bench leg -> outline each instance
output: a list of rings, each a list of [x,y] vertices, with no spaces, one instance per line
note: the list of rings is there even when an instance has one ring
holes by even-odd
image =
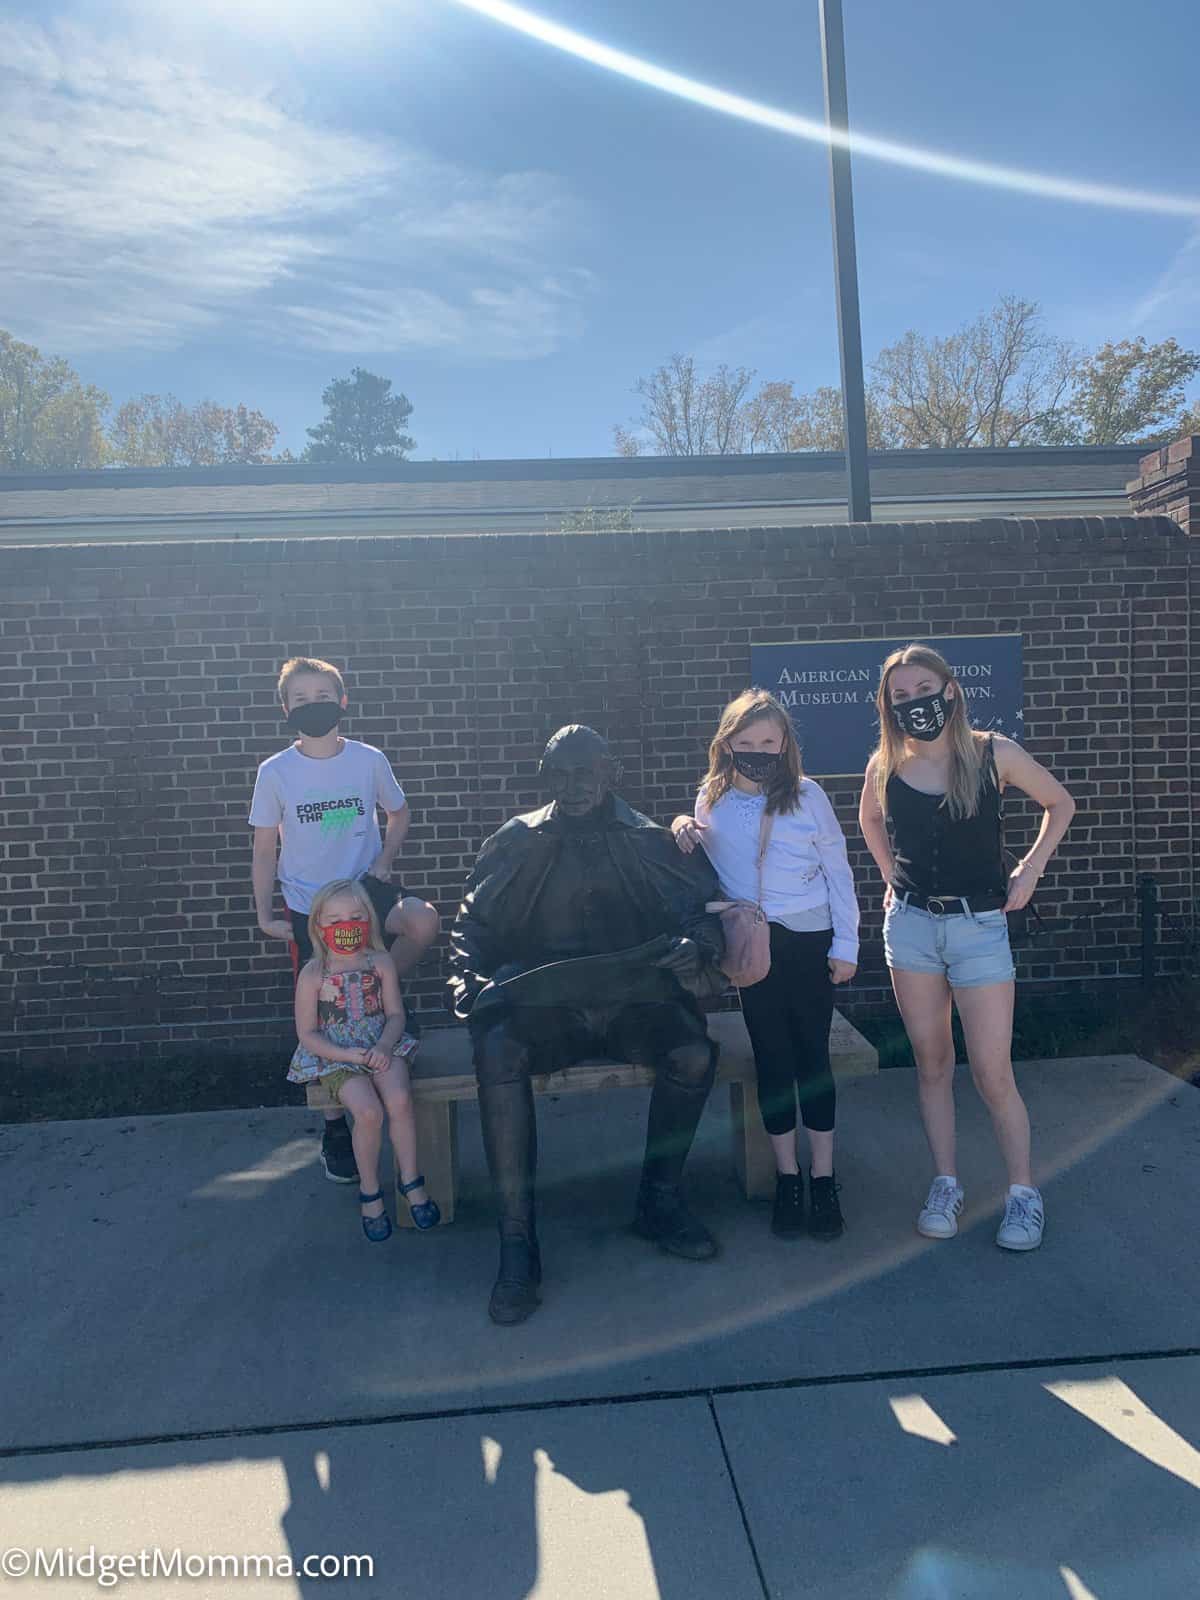
[[[417,1147],[421,1169],[426,1179],[427,1193],[439,1204],[443,1225],[452,1222],[455,1216],[458,1172],[457,1127],[457,1103],[450,1101],[415,1100],[414,1107]],[[396,1217],[399,1227],[414,1227],[406,1198],[399,1193],[400,1174],[396,1171]]]
[[[763,1125],[755,1080],[751,1077],[743,1081],[730,1082],[730,1104],[734,1161],[739,1180],[748,1199],[771,1198],[775,1190],[776,1164],[770,1140]]]

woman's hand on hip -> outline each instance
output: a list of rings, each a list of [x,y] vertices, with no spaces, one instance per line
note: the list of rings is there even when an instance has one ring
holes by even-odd
[[[1037,886],[1041,872],[1027,863],[1020,863],[1009,876],[1007,898],[1002,909],[1006,913],[1021,910],[1028,904]]]
[[[854,977],[857,969],[857,964],[831,957],[828,961],[828,966],[831,982],[835,985],[847,983]]]

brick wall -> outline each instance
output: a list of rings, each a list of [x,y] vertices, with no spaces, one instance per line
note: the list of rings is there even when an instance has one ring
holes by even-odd
[[[250,898],[247,805],[256,762],[286,743],[272,688],[281,658],[310,650],[346,665],[353,705],[346,731],[385,749],[409,794],[415,817],[401,872],[450,918],[479,842],[513,812],[541,803],[534,768],[547,733],[572,719],[608,733],[625,765],[625,794],[664,821],[690,799],[720,706],[747,683],[750,641],[1023,632],[1028,746],[1074,790],[1080,813],[1039,897],[1054,917],[1110,911],[1020,957],[1021,979],[1051,988],[1128,979],[1138,971],[1132,895],[1138,873],[1155,872],[1171,916],[1191,914],[1197,863],[1193,819],[1197,725],[1188,694],[1197,648],[1189,626],[1193,544],[1165,517],[1097,520],[993,521],[726,532],[80,545],[0,550],[0,668],[8,694],[0,709],[0,1065],[55,1065],[155,1058],[200,1043],[216,1052],[289,1045],[290,980],[283,947],[258,937]],[[847,831],[866,909],[864,959],[854,1004],[883,1002],[876,876],[855,831],[856,784],[839,779],[828,786]],[[440,981],[431,974],[413,990],[420,1010],[440,1016]],[[1031,811],[1013,807],[1013,844],[1030,836]]]
[[[1127,491],[1134,511],[1139,515],[1166,516],[1177,522],[1184,531],[1194,537],[1200,536],[1200,435],[1189,435],[1154,450],[1139,460],[1140,476],[1127,484]]]

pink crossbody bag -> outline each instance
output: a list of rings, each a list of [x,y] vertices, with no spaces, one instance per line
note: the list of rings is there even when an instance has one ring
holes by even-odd
[[[720,916],[726,950],[719,966],[734,986],[740,989],[762,981],[769,973],[771,960],[769,923],[762,907],[763,868],[774,819],[773,814],[764,810],[759,835],[756,900],[720,900],[707,903],[706,910]]]

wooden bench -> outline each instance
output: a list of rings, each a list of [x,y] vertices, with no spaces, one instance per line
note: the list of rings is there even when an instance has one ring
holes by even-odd
[[[444,1223],[454,1219],[457,1188],[457,1105],[477,1098],[477,1083],[471,1062],[469,1034],[464,1027],[427,1031],[412,1070],[412,1080],[418,1149],[429,1192],[440,1206]],[[729,1084],[735,1169],[748,1198],[765,1198],[774,1192],[775,1166],[770,1143],[761,1121],[751,1047],[740,1011],[709,1015],[708,1028],[720,1047],[716,1080]],[[652,1086],[655,1076],[649,1068],[599,1059],[584,1061],[557,1072],[533,1076],[535,1095],[592,1093],[609,1089]],[[831,1034],[831,1057],[838,1080],[877,1073],[878,1051],[839,1013],[835,1012]],[[332,1103],[319,1081],[306,1086],[308,1106],[323,1109]],[[397,1196],[396,1216],[401,1225],[412,1226],[407,1205]]]

